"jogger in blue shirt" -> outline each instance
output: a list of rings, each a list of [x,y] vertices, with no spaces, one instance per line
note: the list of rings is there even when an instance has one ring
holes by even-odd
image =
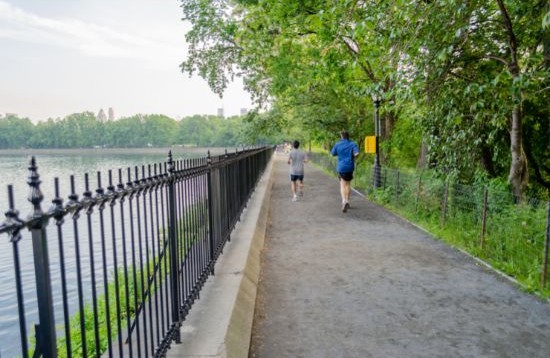
[[[353,174],[355,167],[355,159],[359,154],[359,149],[356,143],[349,140],[349,134],[346,130],[341,133],[341,140],[337,142],[331,150],[331,154],[338,157],[337,170],[340,182],[340,189],[342,200],[342,210],[345,214],[350,207],[349,203],[351,191],[351,181],[353,178]]]

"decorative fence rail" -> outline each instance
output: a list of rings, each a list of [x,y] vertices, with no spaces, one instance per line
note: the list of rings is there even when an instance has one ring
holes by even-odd
[[[431,177],[426,173],[405,173],[398,170],[383,168],[380,173],[380,190],[374,190],[374,170],[366,163],[360,163],[353,185],[365,193],[373,200],[386,205],[410,220],[427,226],[433,232],[451,243],[488,262],[495,267],[517,279],[529,289],[539,291],[550,297],[550,291],[547,287],[549,262],[548,261],[550,234],[550,203],[532,198],[521,202],[510,193],[482,186],[471,186],[454,183]],[[335,158],[319,153],[310,153],[309,157],[318,164],[335,172],[336,164]]]
[[[0,239],[9,236],[13,252],[13,264],[20,338],[20,357],[127,357],[164,356],[172,343],[180,343],[179,329],[207,278],[214,273],[214,265],[239,218],[257,182],[271,157],[272,148],[263,147],[223,155],[175,161],[170,152],[166,163],[130,168],[116,172],[109,170],[106,177],[97,171],[95,190],[91,188],[89,175],[85,175],[84,191],[81,197],[76,193],[74,176],[70,178],[70,194],[66,202],[61,198],[59,180],[55,179],[55,197],[49,210],[44,212],[41,206],[43,199],[37,165],[34,158],[30,160],[28,182],[32,213],[22,220],[15,206],[12,186],[8,186],[9,210],[5,213],[6,219],[0,226]],[[22,264],[25,260],[35,268],[29,274],[22,274]],[[21,243],[31,240],[32,254],[21,250]]]

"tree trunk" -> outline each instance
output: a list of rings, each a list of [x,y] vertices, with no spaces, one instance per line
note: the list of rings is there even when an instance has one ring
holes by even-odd
[[[391,138],[395,124],[395,115],[392,111],[387,111],[384,120],[383,138],[386,140]]]
[[[417,169],[426,169],[427,167],[427,161],[428,147],[425,141],[423,139],[420,150],[420,154],[417,163]]]
[[[546,69],[550,68],[550,32],[547,28],[547,30],[543,32],[543,47],[544,61],[544,65]],[[548,2],[546,6],[544,11],[546,13],[550,12],[550,2]]]
[[[392,108],[388,107],[385,111],[384,122],[382,126],[382,138],[385,140],[391,139],[395,125],[396,121],[397,121],[396,114]],[[385,83],[384,92],[387,93],[391,93],[395,85],[394,81],[387,79]],[[383,99],[388,103],[395,103],[396,100],[395,95],[391,95],[391,97]]]
[[[524,193],[528,183],[527,159],[523,148],[522,123],[522,117],[519,104],[516,104],[513,109],[510,134],[511,146],[511,163],[509,177],[509,181],[512,186],[513,193],[519,200],[523,200]]]
[[[396,113],[394,111],[391,107],[386,107],[384,113],[383,121],[380,122],[381,128],[381,138],[383,142],[391,140],[396,121],[397,121]],[[382,163],[386,163],[390,161],[391,155],[391,145],[387,145],[385,152],[381,158]],[[384,93],[390,93],[396,83],[388,79],[385,82]],[[395,103],[395,95],[391,95],[391,97],[385,98],[383,103]]]
[[[395,114],[391,111],[385,111],[384,114],[383,120],[381,123],[381,133],[382,141],[385,142],[391,140],[393,131],[395,124]],[[390,160],[391,154],[391,145],[385,146],[385,151],[386,152],[382,153],[381,160],[382,163],[386,163]]]
[[[522,90],[517,91],[512,87],[512,100],[514,104],[512,111],[511,127],[510,131],[511,149],[511,162],[509,176],[508,180],[512,186],[513,193],[519,200],[523,200],[524,193],[528,183],[528,173],[526,156],[523,148],[522,121],[522,113],[521,109],[522,97]],[[503,0],[496,0],[498,4],[503,20],[503,25],[508,41],[510,59],[507,66],[513,80],[512,83],[516,83],[515,79],[519,79],[520,73],[520,68],[518,58],[518,45],[510,17],[504,4]]]

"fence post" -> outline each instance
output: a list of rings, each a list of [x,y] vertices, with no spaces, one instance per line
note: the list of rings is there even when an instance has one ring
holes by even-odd
[[[400,203],[399,202],[399,187],[400,173],[401,172],[397,171],[396,184],[396,189],[395,187],[396,195],[396,204]]]
[[[169,206],[168,210],[169,218],[169,239],[170,261],[170,275],[172,322],[174,329],[173,336],[175,343],[181,343],[180,328],[180,320],[179,313],[180,305],[179,284],[178,275],[179,271],[178,258],[178,240],[176,228],[177,227],[176,218],[175,177],[174,173],[175,167],[171,151],[169,151],[167,163],[168,175],[169,175],[168,186],[168,200]]]
[[[29,228],[31,232],[33,249],[35,274],[39,317],[39,324],[35,326],[36,342],[36,351],[42,354],[43,358],[53,358],[57,357],[55,321],[53,306],[51,280],[49,265],[49,255],[48,251],[46,230],[47,220],[41,208],[41,203],[43,199],[43,195],[40,190],[40,181],[35,159],[33,156],[30,161],[28,178],[29,192],[28,200],[33,206],[33,211],[29,218],[30,222]]]
[[[447,181],[445,184],[444,199],[443,197],[442,210],[441,223],[441,227],[444,227],[445,223],[447,209],[448,197],[448,193],[449,185]]]
[[[212,160],[211,155],[208,149],[207,160],[207,164],[208,168],[207,175],[207,184],[208,206],[208,212],[209,234],[210,258],[209,263],[211,266],[211,274],[214,275],[215,246],[214,223],[213,224],[214,217],[213,212],[214,208],[212,194],[213,196],[212,179]]]
[[[546,237],[544,250],[543,271],[542,269],[541,286],[543,290],[546,286],[546,282],[548,270],[548,264],[550,240],[550,201],[547,206],[547,214],[546,233]]]
[[[419,212],[418,211],[418,204],[420,196],[421,186],[422,173],[421,173],[418,180],[417,191],[415,203],[415,213]]]
[[[482,228],[480,238],[480,246],[483,250],[484,244],[484,238],[486,231],[487,212],[488,206],[488,190],[486,186],[484,189],[483,209],[482,218]]]

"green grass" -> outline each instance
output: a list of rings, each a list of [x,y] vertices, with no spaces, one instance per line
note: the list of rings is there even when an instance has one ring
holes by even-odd
[[[147,273],[153,273],[155,263],[163,265],[163,276],[170,274],[170,249],[166,246],[166,251],[160,262],[158,257],[150,258],[149,270],[145,267],[136,270],[135,275],[137,282],[134,281],[134,274],[131,267],[128,267],[128,296],[126,292],[123,268],[119,267],[117,271],[119,284],[117,297],[117,289],[114,278],[114,272],[109,276],[113,277],[108,284],[108,298],[103,293],[97,296],[97,311],[100,343],[99,352],[96,352],[94,329],[94,313],[92,304],[87,301],[82,312],[75,313],[69,319],[71,352],[73,357],[83,357],[83,339],[85,335],[87,357],[99,357],[108,350],[109,336],[108,332],[110,327],[113,350],[118,350],[118,336],[119,332],[117,322],[119,318],[122,332],[127,329],[128,318],[132,320],[135,316],[137,308],[143,303],[143,299],[141,281],[147,286],[148,279],[153,281],[153,275],[149,278]],[[180,251],[181,258],[185,255],[194,243],[201,238],[207,228],[208,222],[202,215],[204,202],[199,202],[188,208],[178,223]],[[67,350],[67,337],[63,336],[57,338],[57,357],[62,358],[68,357]],[[161,287],[165,281],[158,270],[155,274],[157,287]],[[29,355],[33,357],[35,344],[35,340],[31,338]],[[85,318],[85,333],[81,333],[81,315]],[[149,289],[148,300],[155,294],[153,285]],[[117,298],[120,306],[120,316],[118,316],[116,308]],[[57,331],[64,332],[64,325],[59,325]],[[107,323],[107,313],[106,306],[109,306],[109,320]],[[159,237],[164,237],[164,230],[160,231]],[[164,272],[164,261],[168,272]],[[137,296],[137,306],[133,296]],[[29,336],[34,337],[34,333]]]
[[[94,313],[91,304],[86,304],[84,308],[84,312],[80,312],[70,317],[71,345],[72,357],[83,357],[83,336],[80,329],[80,318],[83,314],[86,323],[85,328],[85,332],[87,351],[88,357],[97,357],[108,350],[108,327],[110,327],[113,341],[115,343],[118,333],[116,303],[117,298],[115,282],[111,282],[108,286],[109,296],[101,295],[97,298],[100,345],[100,351],[98,355],[95,349],[94,322]],[[123,283],[119,289],[119,297],[121,327],[123,330],[127,327],[128,311],[131,319],[135,314],[136,308],[134,300],[134,294],[137,295],[137,302],[139,306],[142,302],[142,292],[140,280],[136,284],[130,276],[128,282],[128,297]],[[58,357],[62,358],[67,357],[66,344],[66,337],[60,337],[58,340]],[[108,304],[110,313],[110,319],[107,323],[106,304]],[[119,276],[123,281],[124,274],[123,270],[119,268]],[[136,272],[136,276],[140,278],[141,272]],[[127,296],[129,305],[127,307],[126,300]]]

